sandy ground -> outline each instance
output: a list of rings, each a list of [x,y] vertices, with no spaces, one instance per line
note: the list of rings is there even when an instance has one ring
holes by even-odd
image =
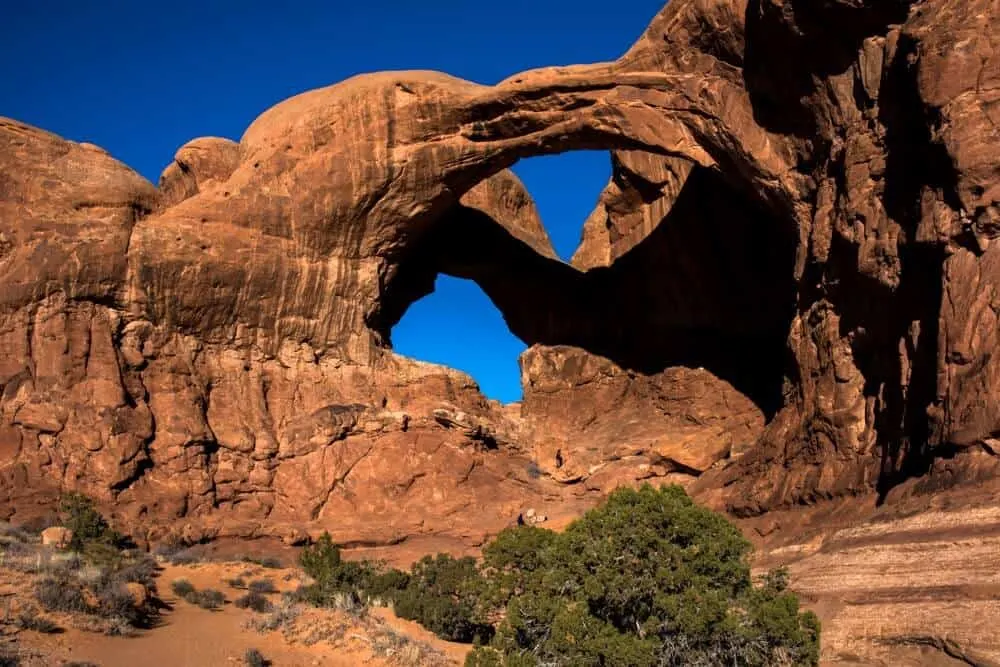
[[[228,587],[225,580],[242,575],[246,580],[270,578],[279,590],[293,590],[300,582],[297,571],[268,569],[244,563],[201,563],[181,566],[166,565],[157,582],[159,597],[172,608],[164,612],[158,626],[129,638],[111,637],[70,628],[61,634],[47,635],[26,631],[19,632],[18,641],[21,646],[46,657],[39,664],[56,666],[72,661],[91,662],[102,667],[212,667],[244,664],[244,655],[248,648],[256,648],[276,667],[383,665],[415,664],[412,657],[385,658],[373,656],[369,633],[359,624],[348,628],[334,645],[325,640],[308,645],[275,631],[262,634],[244,625],[255,613],[237,608],[231,602],[246,592]],[[446,656],[450,664],[461,665],[470,647],[442,641],[416,624],[396,618],[388,609],[375,609],[373,616],[400,634],[430,646]],[[227,603],[218,611],[205,610],[176,598],[170,590],[170,582],[185,577],[198,589],[214,588],[226,594]],[[308,609],[301,620],[305,625],[318,628],[324,624],[351,625],[351,618],[340,612]]]

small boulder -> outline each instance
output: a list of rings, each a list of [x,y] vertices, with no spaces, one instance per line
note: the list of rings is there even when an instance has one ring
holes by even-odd
[[[143,584],[136,582],[129,582],[124,585],[126,590],[132,599],[134,608],[141,609],[149,602],[150,597],[149,590]]]
[[[68,547],[73,537],[73,531],[65,527],[59,526],[54,526],[45,529],[41,533],[41,541],[44,546],[49,546],[61,549]]]

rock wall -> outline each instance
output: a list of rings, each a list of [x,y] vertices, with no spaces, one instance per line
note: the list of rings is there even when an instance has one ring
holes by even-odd
[[[1000,216],[1000,64],[990,41],[1000,19],[997,0],[927,1],[673,0],[617,62],[528,71],[486,87],[430,71],[369,74],[293,97],[260,115],[239,141],[199,138],[181,148],[155,188],[95,147],[67,141],[12,120],[0,122],[0,462],[10,512],[27,512],[61,489],[76,488],[101,498],[156,537],[180,529],[188,539],[269,533],[295,540],[302,532],[330,528],[344,541],[383,543],[422,532],[476,539],[511,521],[526,504],[556,503],[650,477],[681,480],[742,516],[829,498],[877,493],[883,500],[996,477],[996,247]],[[533,347],[522,359],[526,399],[513,408],[490,402],[460,373],[400,358],[391,352],[391,328],[442,272],[475,280],[496,304],[513,332]],[[610,149],[614,171],[570,264],[557,260],[528,193],[506,168],[521,158],[576,149]]]
[[[906,479],[943,473],[932,486],[997,474],[990,441],[996,428],[988,357],[982,308],[955,306],[990,301],[993,287],[971,277],[989,271],[990,220],[997,214],[998,82],[1000,66],[986,35],[995,32],[1000,13],[997,2],[832,3],[822,12],[801,3],[762,2],[748,11],[748,54],[751,35],[767,35],[795,55],[777,78],[761,61],[746,77],[766,124],[814,142],[812,218],[800,224],[799,298],[789,340],[792,362],[788,371],[794,390],[752,454],[731,472],[743,496],[733,503],[737,510],[753,512],[784,504],[877,489],[884,498]],[[971,400],[964,380],[976,377],[976,398]]]

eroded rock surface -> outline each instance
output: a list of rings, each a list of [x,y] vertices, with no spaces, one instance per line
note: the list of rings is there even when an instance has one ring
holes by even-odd
[[[1000,543],[1000,506],[984,486],[968,485],[877,507],[873,503],[844,498],[818,507],[776,511],[746,522],[746,532],[758,542],[758,566],[761,570],[776,565],[788,566],[792,584],[802,601],[819,614],[823,622],[822,645],[824,664],[916,667],[1000,664],[1000,636],[994,630],[1000,618],[996,556]]]
[[[474,545],[525,511],[584,506],[615,485],[653,479],[686,483],[705,501],[758,520],[819,502],[917,504],[955,487],[989,495],[1000,465],[998,317],[1000,205],[1000,58],[993,45],[1000,23],[998,0],[671,0],[630,50],[615,62],[528,71],[487,87],[429,71],[369,74],[293,97],[260,115],[239,141],[201,137],[180,148],[156,188],[102,151],[10,120],[0,120],[0,467],[6,514],[24,517],[45,510],[61,490],[92,494],[146,539],[275,535],[292,543],[327,528],[343,543],[382,545],[418,536],[443,536]],[[512,332],[532,347],[521,359],[525,399],[512,407],[490,402],[463,374],[394,355],[391,328],[441,273],[475,280],[501,311]],[[584,227],[582,243],[569,264],[557,258],[529,195],[507,167],[521,158],[576,149],[612,150],[613,176]]]
[[[589,485],[599,484],[606,468],[632,459],[637,474],[633,479],[685,475],[695,477],[731,457],[738,457],[756,441],[764,427],[764,414],[751,400],[706,370],[672,367],[652,376],[626,371],[611,361],[577,348],[536,346],[522,354],[522,375],[525,392],[522,407],[534,459],[553,478],[566,482],[588,480]]]

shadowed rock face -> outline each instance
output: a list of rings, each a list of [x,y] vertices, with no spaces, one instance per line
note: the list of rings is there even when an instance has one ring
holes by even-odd
[[[152,538],[278,535],[292,541],[326,528],[344,542],[382,544],[421,534],[446,535],[474,544],[527,508],[581,507],[615,484],[653,478],[683,481],[705,498],[746,517],[834,498],[872,495],[888,502],[995,479],[1000,439],[997,297],[1000,277],[1000,60],[991,41],[1000,23],[997,0],[829,0],[672,0],[629,51],[616,62],[528,71],[489,88],[430,71],[369,74],[293,97],[260,115],[239,141],[199,138],[181,147],[156,188],[103,152],[9,120],[0,121],[0,467],[9,513],[30,514],[61,489],[77,489],[98,497]],[[521,359],[525,401],[511,407],[487,401],[468,376],[392,354],[390,330],[414,301],[431,291],[439,272],[475,280],[499,308],[512,331],[532,347]],[[577,149],[610,149],[613,170],[570,264],[557,259],[529,195],[507,168],[520,158]]]

